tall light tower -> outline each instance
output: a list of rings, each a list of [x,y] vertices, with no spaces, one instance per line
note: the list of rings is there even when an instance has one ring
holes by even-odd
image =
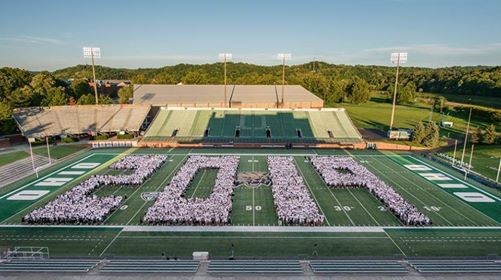
[[[391,56],[391,62],[397,66],[396,73],[396,77],[394,89],[392,110],[390,124],[390,128],[388,129],[392,130],[393,126],[395,109],[396,105],[396,99],[398,83],[399,69],[400,64],[403,64],[407,62],[407,57],[408,53],[392,53]]]
[[[94,59],[101,58],[100,48],[94,47],[83,47],[83,50],[84,58],[91,58],[92,63],[92,67],[94,84],[94,88],[96,105],[98,104],[98,100],[97,83],[96,79],[95,70]]]
[[[278,59],[282,60],[282,81],[281,98],[281,102],[282,108],[284,105],[284,95],[285,77],[285,61],[291,59],[291,54],[289,53],[279,53],[277,56]]]
[[[232,54],[230,53],[219,53],[219,55],[218,57],[224,61],[224,103],[224,107],[228,107],[227,104],[227,64],[227,60],[231,60],[232,58]]]

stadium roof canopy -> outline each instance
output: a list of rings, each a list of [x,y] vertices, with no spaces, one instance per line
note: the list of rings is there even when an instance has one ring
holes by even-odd
[[[20,108],[14,110],[13,116],[19,127],[23,135],[27,137],[42,138],[48,136],[53,136],[71,134],[80,134],[102,132],[114,132],[125,131],[134,132],[139,131],[140,127],[144,121],[150,109],[150,106],[132,105],[86,105],[64,106],[42,107]]]
[[[175,107],[202,107],[217,108],[224,107],[224,85],[163,85],[139,84],[134,86],[134,104]],[[281,98],[281,85],[227,85],[227,100],[233,108],[276,108]],[[286,85],[284,92],[284,108],[323,108],[323,100],[319,98],[301,86],[297,85]]]

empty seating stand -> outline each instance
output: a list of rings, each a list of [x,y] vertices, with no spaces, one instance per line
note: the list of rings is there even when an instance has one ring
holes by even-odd
[[[75,260],[69,259],[40,259],[34,260],[14,259],[4,263],[0,263],[0,272],[4,273],[11,272],[31,272],[35,273],[42,272],[54,272],[83,273],[89,272],[92,269],[99,263],[99,260],[90,260],[82,259],[84,260],[76,259]]]
[[[196,273],[198,269],[199,265],[199,261],[185,260],[117,260],[112,260],[104,263],[104,264],[100,270],[100,272],[112,273]]]
[[[299,274],[303,273],[303,269],[299,261],[289,260],[276,261],[270,260],[213,260],[209,263],[208,270],[209,273],[246,273],[287,274]]]
[[[314,273],[406,273],[409,271],[397,261],[389,260],[314,260],[310,262],[310,266]]]
[[[493,260],[408,260],[409,264],[420,273],[501,273],[501,263]]]

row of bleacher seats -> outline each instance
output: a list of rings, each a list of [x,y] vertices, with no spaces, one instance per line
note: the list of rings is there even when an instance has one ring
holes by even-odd
[[[43,107],[23,108],[14,110],[13,115],[25,136],[38,138],[57,135],[68,134],[81,134],[91,132],[139,131],[140,128],[150,110],[150,106],[132,105],[76,105],[74,106],[63,106]]]
[[[259,143],[259,139],[265,138],[284,139],[287,143],[292,139],[302,139],[305,143],[323,139],[323,142],[341,142],[352,143],[361,141],[361,136],[344,109],[333,110],[282,110],[278,111],[268,110],[231,110],[217,109],[209,110],[205,109],[197,110],[193,109],[161,108],[145,136],[145,141],[155,141],[170,140],[175,141],[182,138],[205,139],[210,142],[211,137],[225,141],[235,138],[255,140]],[[236,129],[239,129],[239,134],[236,138]],[[269,138],[266,132],[267,128],[270,133]]]
[[[309,263],[311,268],[314,273],[407,273],[409,270],[397,261],[389,260],[314,260]]]
[[[491,260],[482,260],[477,260],[408,260],[409,264],[420,273],[501,273],[501,264],[499,261]]]
[[[37,260],[25,259],[16,259],[6,262],[0,264],[0,272],[69,272],[79,272],[83,273],[88,272],[95,267],[96,267],[100,260],[82,259],[83,260],[61,259],[41,259]]]
[[[98,272],[109,273],[195,273],[199,270],[200,262],[191,260],[158,260],[152,259],[112,260],[84,259],[13,259],[0,263],[0,272],[4,273],[13,272],[26,272],[30,273],[51,272],[84,273],[96,268]],[[405,261],[391,260],[355,260],[310,260],[309,265],[315,274],[328,274],[341,273],[398,274],[408,273],[409,269],[405,266],[406,262],[420,273],[501,273],[501,263],[496,260],[483,259],[465,260],[458,259],[444,260],[409,260]],[[304,270],[299,260],[210,260],[206,272],[215,274],[240,273],[285,274],[302,274]],[[98,268],[98,264],[103,264]]]
[[[198,261],[184,260],[175,261],[163,260],[113,260],[106,262],[100,270],[100,272],[115,273],[196,273],[198,269],[200,263]]]
[[[299,261],[295,260],[272,261],[250,260],[214,260],[209,263],[208,270],[209,273],[261,273],[298,274],[303,273],[303,269]]]

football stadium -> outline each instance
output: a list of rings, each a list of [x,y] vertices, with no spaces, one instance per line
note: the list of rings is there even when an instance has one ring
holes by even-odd
[[[17,108],[13,116],[23,135],[30,139],[104,134],[119,135],[124,132],[134,135],[134,139],[90,140],[88,147],[29,176],[20,179],[14,168],[7,174],[0,192],[0,247],[8,261],[0,264],[1,273],[24,271],[32,272],[169,273],[228,275],[251,273],[299,275],[341,273],[384,273],[391,274],[425,273],[501,272],[501,264],[494,259],[501,251],[501,199],[496,190],[471,179],[464,180],[461,171],[430,160],[424,153],[385,149],[364,139],[344,108],[323,108],[323,101],[299,85],[284,86],[284,99],[280,99],[280,86],[228,86],[228,98],[223,100],[224,85],[136,85],[132,105],[87,105]]]

